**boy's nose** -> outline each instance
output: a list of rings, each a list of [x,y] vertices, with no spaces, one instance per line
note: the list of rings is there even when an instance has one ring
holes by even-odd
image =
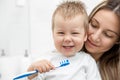
[[[71,36],[67,35],[64,37],[64,41],[68,43],[72,41],[72,40]]]

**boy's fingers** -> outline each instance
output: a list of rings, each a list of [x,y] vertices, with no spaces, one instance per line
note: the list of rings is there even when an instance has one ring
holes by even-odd
[[[35,68],[31,65],[30,65],[27,70],[28,71],[33,71],[34,69]]]
[[[38,67],[37,70],[41,73],[43,73],[43,69],[40,67]]]
[[[42,65],[43,63],[46,68],[46,71],[50,71],[50,70],[54,69],[54,64],[53,66],[51,62],[47,60],[43,60],[42,63]]]
[[[47,72],[55,68],[54,65],[50,64],[52,63],[47,60],[42,60],[37,62],[36,62],[32,64],[30,69],[28,70],[30,71],[34,70],[38,70],[40,73]]]
[[[47,72],[47,69],[46,64],[44,64],[40,65],[42,64],[34,66],[34,70],[38,70],[40,73]]]
[[[50,68],[48,69],[51,70],[55,68],[54,65],[53,66],[51,62],[46,63],[49,64],[46,66]]]
[[[28,76],[28,80],[29,78],[30,80],[37,76],[39,74],[34,74],[30,76]]]
[[[50,64],[44,64],[43,70],[46,72],[50,71],[51,69],[52,68],[48,65]]]
[[[29,78],[30,80],[37,76],[39,74],[35,73],[37,74],[34,74],[30,76],[28,76],[28,80]],[[27,71],[33,71],[34,69],[33,65],[30,65],[30,66]]]

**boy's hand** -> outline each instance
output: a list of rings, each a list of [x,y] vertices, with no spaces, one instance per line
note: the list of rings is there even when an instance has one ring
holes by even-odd
[[[41,73],[47,72],[53,69],[55,69],[55,67],[47,60],[41,60],[33,63],[29,66],[27,71],[30,71],[37,70]],[[29,80],[30,78],[30,80],[37,76],[38,74],[37,73],[33,75],[28,77]]]

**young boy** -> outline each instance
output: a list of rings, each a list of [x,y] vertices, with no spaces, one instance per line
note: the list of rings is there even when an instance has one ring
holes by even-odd
[[[55,11],[52,18],[52,27],[53,37],[56,49],[58,49],[55,51],[50,53],[50,57],[51,56],[49,60],[43,60],[32,64],[28,69],[28,71],[31,71],[36,69],[40,72],[39,76],[38,74],[29,77],[30,80],[31,79],[34,77],[35,77],[34,80],[101,80],[96,64],[96,63],[92,57],[81,50],[87,38],[87,34],[86,32],[88,24],[88,19],[87,14],[82,3],[79,1],[66,1],[59,5]],[[56,68],[54,66],[58,64],[61,61],[65,59],[68,59],[70,62],[70,64],[66,66],[59,68],[54,69]],[[37,77],[34,76],[38,75]],[[41,73],[44,72],[46,73]],[[47,72],[48,71],[50,72]]]

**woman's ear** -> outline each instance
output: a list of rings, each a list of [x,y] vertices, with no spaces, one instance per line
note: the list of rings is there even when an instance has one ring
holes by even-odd
[[[120,44],[120,41],[117,41],[116,44]]]

